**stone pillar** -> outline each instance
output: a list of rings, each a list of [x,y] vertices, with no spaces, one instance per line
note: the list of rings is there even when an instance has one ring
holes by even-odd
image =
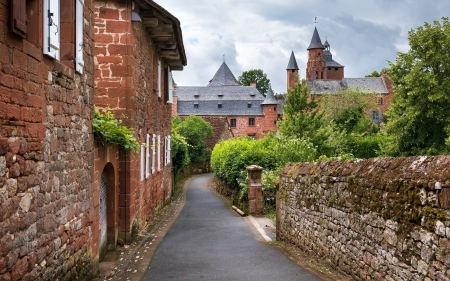
[[[262,167],[255,165],[247,167],[248,175],[248,188],[249,210],[249,214],[263,214],[263,194],[261,184],[262,171],[263,169]]]

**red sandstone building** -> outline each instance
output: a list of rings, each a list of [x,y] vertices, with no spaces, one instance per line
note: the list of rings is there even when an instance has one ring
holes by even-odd
[[[392,87],[392,83],[384,71],[380,77],[344,78],[344,66],[333,60],[330,45],[327,40],[323,45],[316,27],[313,34],[308,50],[308,61],[306,67],[306,78],[311,94],[319,95],[333,93],[337,92],[342,89],[357,89],[363,93],[374,94],[374,98],[377,104],[377,110],[372,110],[369,115],[374,123],[382,123],[384,116],[383,112],[387,110],[388,106],[392,99],[394,93]],[[293,88],[298,82],[298,66],[293,51],[287,67],[287,85],[288,89]]]
[[[158,208],[171,196],[172,187],[170,145],[171,95],[171,70],[182,70],[186,62],[179,20],[153,1],[118,1],[68,0],[15,0],[0,2],[0,97],[0,280],[79,280],[88,279],[96,274],[99,263],[108,248],[114,248],[119,237],[129,243],[133,235],[150,221]],[[123,124],[130,126],[140,142],[145,143],[138,156],[113,146],[105,146],[95,141],[92,131],[93,106],[111,109],[119,118],[124,114]]]
[[[209,122],[213,124],[214,132],[214,139],[209,141],[208,146],[211,147],[216,143],[222,139],[230,137],[248,136],[256,138],[261,138],[265,132],[276,131],[277,117],[277,101],[274,97],[272,89],[270,88],[265,98],[256,88],[256,84],[249,86],[241,86],[225,62],[223,63],[207,86],[197,86],[193,87],[183,86],[178,87],[174,94],[174,100],[173,115],[177,115],[181,117],[186,117],[190,115],[195,115],[200,116]],[[231,134],[226,132],[231,130]]]

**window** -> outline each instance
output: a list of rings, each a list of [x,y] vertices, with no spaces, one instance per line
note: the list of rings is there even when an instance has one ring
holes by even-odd
[[[194,108],[198,108],[198,103],[194,103]]]
[[[223,94],[221,93],[219,93],[218,96],[219,98],[223,98]]]
[[[236,119],[230,119],[230,126],[231,128],[235,128],[236,126]]]
[[[277,122],[278,121],[274,120],[274,124],[277,124]]]
[[[55,59],[60,60],[60,13],[59,0],[45,0],[43,4],[44,5],[43,22],[43,53],[54,58]]]
[[[152,153],[152,167],[151,165],[152,175],[155,171],[155,166],[156,150],[156,136],[157,135],[153,134],[152,139],[152,147],[151,145]]]
[[[379,105],[383,105],[384,102],[383,97],[378,97],[377,100],[377,104]]]
[[[171,163],[171,136],[166,136],[165,139],[165,166],[166,166]]]
[[[173,103],[173,79],[172,70],[171,72],[170,67],[167,67],[167,75],[168,79],[167,84],[168,93],[168,97],[166,102],[169,103]]]
[[[253,107],[252,106],[251,102],[249,102],[247,106],[249,108]]]
[[[274,107],[274,111],[277,111],[277,107]]]
[[[145,153],[144,155],[145,150],[144,145],[141,145],[140,148],[140,181],[143,181],[145,177],[145,157],[144,159]]]
[[[82,74],[83,72],[84,64],[83,53],[84,49],[83,32],[84,17],[83,16],[84,4],[84,0],[75,0],[76,2],[76,23],[75,21],[76,27],[75,50],[75,67],[76,71]]]
[[[157,137],[157,147],[158,145],[157,152],[157,156],[158,160],[157,158],[158,171],[162,170],[161,169],[161,139],[159,134]]]
[[[249,126],[254,126],[255,124],[255,118],[249,118]]]
[[[146,142],[145,155],[146,169],[145,173],[145,177],[148,178],[150,174],[151,165],[150,160],[151,160],[150,157],[150,135],[148,134],[146,134]]]
[[[377,124],[381,123],[383,119],[382,115],[382,111],[378,111],[372,110],[370,116],[373,123],[377,123]]]
[[[256,139],[256,134],[249,134],[248,136],[251,138]]]
[[[196,98],[199,98],[199,94],[194,94],[195,99]]]
[[[158,71],[157,84],[158,90],[157,88],[158,93],[158,97],[161,97],[161,62],[162,61],[158,60],[158,68],[157,72]]]
[[[218,108],[222,108],[222,103],[218,103]]]

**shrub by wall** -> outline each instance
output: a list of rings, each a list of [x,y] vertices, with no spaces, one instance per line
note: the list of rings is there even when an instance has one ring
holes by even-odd
[[[296,245],[304,251],[318,257],[322,257],[335,268],[351,276],[356,280],[450,280],[450,156],[433,157],[390,158],[361,160],[356,162],[321,162],[294,164],[287,165],[281,173],[277,193],[277,238]]]

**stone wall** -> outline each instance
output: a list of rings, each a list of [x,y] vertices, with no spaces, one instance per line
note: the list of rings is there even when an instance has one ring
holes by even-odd
[[[277,193],[277,239],[294,244],[307,253],[322,258],[339,270],[351,276],[356,280],[450,280],[450,156],[432,157],[389,158],[371,159],[345,163],[340,161],[307,163],[287,165],[281,173]]]
[[[84,43],[83,50],[85,61],[83,75],[75,72],[73,58],[75,53],[73,32],[61,34],[61,60],[56,60],[43,54],[42,43],[42,19],[32,12],[35,7],[42,7],[42,1],[14,1],[15,4],[27,3],[27,25],[28,35],[24,38],[10,31],[10,10],[12,1],[0,1],[0,89],[0,280],[82,280],[92,274],[94,268],[91,245],[92,237],[92,203],[90,195],[92,191],[93,141],[91,128],[93,97],[93,64],[88,55],[93,53],[92,22],[92,1],[85,0],[84,13]],[[75,0],[62,0],[61,4],[65,6],[62,24],[74,24]],[[71,63],[63,61],[66,56],[71,56]]]

